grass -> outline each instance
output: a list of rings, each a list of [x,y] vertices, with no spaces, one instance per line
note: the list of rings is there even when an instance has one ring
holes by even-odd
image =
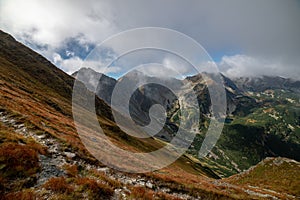
[[[4,143],[0,145],[0,175],[5,178],[6,178],[29,177],[37,173],[40,169],[39,163],[38,156],[37,152],[33,150],[30,146],[26,145],[22,145],[14,143]]]
[[[51,178],[42,186],[47,190],[53,192],[52,197],[52,198],[59,199],[66,199],[83,198],[84,195],[87,195],[88,199],[110,199],[113,195],[114,193],[113,188],[92,178],[84,177],[80,177],[68,179],[64,177],[53,177],[55,178]]]
[[[50,190],[57,193],[64,193],[69,194],[73,192],[74,190],[67,182],[65,178],[63,177],[56,177],[58,178],[52,177],[54,178],[51,178],[45,183],[43,187],[48,190]]]
[[[36,194],[35,193],[32,189],[26,189],[21,191],[8,193],[3,196],[3,198],[0,198],[2,200],[36,200],[37,198]]]
[[[25,144],[21,145],[16,143],[7,142],[0,145],[0,192],[2,193],[9,192],[13,192],[23,190],[21,189],[32,187],[36,182],[36,174],[40,171],[40,167],[38,157],[38,152],[33,149],[29,145]]]
[[[228,183],[229,182],[241,185],[250,185],[272,190],[276,191],[276,192],[285,194],[285,193],[293,195],[299,197],[300,195],[300,176],[299,172],[300,168],[300,165],[292,161],[281,158],[271,158],[262,162],[256,166],[248,172],[240,175],[236,175],[228,179]]]
[[[80,186],[79,192],[86,191],[91,199],[107,199],[111,197],[114,193],[113,189],[109,186],[105,184],[97,182],[95,179],[87,178],[79,178],[76,180],[76,184]]]
[[[65,170],[66,175],[69,177],[74,177],[78,176],[79,170],[78,171],[78,166],[76,165],[65,164],[63,167]]]
[[[90,176],[102,181],[108,185],[112,188],[116,189],[117,188],[122,188],[124,185],[120,182],[116,180],[110,178],[103,172],[99,172],[99,171],[95,169],[92,169],[88,171],[88,173]]]
[[[38,158],[38,154],[46,154],[46,148],[43,146],[37,143],[31,138],[26,138],[19,134],[13,131],[13,129],[4,125],[1,121],[0,123],[0,191],[4,193],[5,192],[14,192],[9,194],[11,196],[15,195],[19,196],[24,194],[20,193],[14,193],[23,189],[21,188],[26,188],[30,187],[34,185],[36,181],[36,175],[40,170],[40,166]]]

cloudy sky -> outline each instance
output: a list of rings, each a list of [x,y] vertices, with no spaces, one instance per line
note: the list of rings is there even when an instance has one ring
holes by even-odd
[[[300,1],[264,0],[235,0],[219,1],[215,0],[205,1],[197,0],[193,1],[165,0],[144,1],[136,0],[115,0],[111,1],[99,0],[76,1],[66,0],[57,1],[47,0],[0,0],[0,29],[12,34],[15,38],[43,55],[69,74],[77,70],[90,51],[99,43],[113,35],[129,29],[144,27],[162,27],[172,29],[183,33],[194,39],[203,46],[216,63],[221,71],[229,76],[275,75],[300,79]],[[179,64],[169,54],[162,58],[162,63],[177,65],[184,68],[183,64]],[[125,66],[120,65],[114,68],[115,72]],[[154,56],[158,54],[149,52]]]

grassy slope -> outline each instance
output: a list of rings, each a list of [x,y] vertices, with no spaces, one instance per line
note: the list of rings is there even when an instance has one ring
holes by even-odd
[[[256,166],[245,172],[231,177],[226,180],[227,182],[246,186],[249,185],[262,188],[268,190],[273,190],[279,193],[285,194],[286,193],[299,197],[300,197],[300,175],[299,173],[300,167],[299,163],[289,159],[278,157],[280,158],[268,158],[261,162]]]

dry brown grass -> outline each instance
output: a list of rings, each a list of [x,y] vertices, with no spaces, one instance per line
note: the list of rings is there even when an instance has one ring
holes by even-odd
[[[72,177],[76,177],[78,175],[79,171],[77,166],[75,165],[73,165],[67,164],[62,167],[64,168],[67,175],[67,176]]]
[[[27,146],[39,153],[45,155],[47,151],[47,147],[43,146],[35,141],[31,138],[26,138],[23,136],[17,133],[13,130],[13,128],[5,126],[1,121],[0,124],[0,143],[2,143],[2,144],[10,142],[11,143],[18,143],[27,144]]]
[[[3,196],[3,198],[0,198],[2,200],[36,200],[37,198],[34,192],[35,191],[33,191],[29,189],[30,190],[25,190],[21,191],[8,193]]]
[[[94,179],[83,177],[85,178],[77,178],[75,181],[76,184],[81,187],[80,188],[79,191],[84,192],[82,191],[87,191],[89,195],[90,198],[95,199],[107,199],[114,195],[114,190],[110,187],[109,186],[102,183],[98,182]]]
[[[133,199],[146,200],[150,200],[154,199],[155,195],[153,191],[145,189],[144,187],[132,187],[131,189],[131,193],[130,197]]]
[[[131,187],[131,192],[129,197],[130,199],[139,200],[182,200],[182,198],[177,197],[173,195],[160,192],[156,192],[152,190],[144,188],[145,187]]]
[[[198,198],[209,199],[233,199],[237,198],[242,199],[248,199],[247,194],[238,188],[224,188],[223,186],[214,184],[212,182],[213,179],[198,175],[189,173],[184,170],[180,168],[175,164],[156,172],[146,174],[147,177],[155,181],[156,184],[160,185],[160,187],[165,187],[169,188],[173,192],[187,194],[194,197]]]
[[[75,190],[69,185],[64,177],[55,177],[51,178],[42,186],[46,189],[55,192],[62,193],[66,193],[68,194]]]
[[[107,184],[111,187],[115,189],[117,188],[121,188],[123,185],[122,183],[116,180],[110,178],[103,172],[99,172],[99,171],[95,169],[91,169],[93,170],[90,170],[90,174],[96,178],[100,180],[101,180]]]
[[[37,152],[33,150],[30,146],[17,144],[15,143],[8,142],[0,145],[0,162],[1,170],[0,172],[1,176],[6,178],[27,177],[36,174],[40,168],[39,163],[38,156]]]

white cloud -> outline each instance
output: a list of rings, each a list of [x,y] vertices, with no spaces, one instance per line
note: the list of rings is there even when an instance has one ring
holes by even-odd
[[[32,47],[67,72],[73,72],[83,59],[75,56],[58,62],[58,57],[53,56],[60,48],[64,48],[64,42],[71,38],[77,38],[82,47],[88,48],[88,43],[97,44],[112,35],[128,29],[147,26],[156,26],[174,29],[190,36],[206,48],[211,55],[223,53],[225,55],[229,52],[238,52],[246,55],[237,55],[223,58],[220,64],[221,67],[226,68],[226,73],[234,75],[250,75],[273,74],[299,78],[300,27],[298,22],[300,18],[300,2],[295,0],[287,1],[227,1],[221,4],[218,0],[204,1],[192,0],[188,2],[168,0],[164,1],[154,0],[150,2],[135,0],[126,1],[118,0],[113,1],[105,0],[89,0],[85,1],[75,0],[54,1],[50,0],[0,0],[0,26],[2,30],[8,32],[25,44],[33,43]],[[126,42],[133,42],[138,38],[120,43],[120,48],[127,46]],[[184,68],[178,68],[175,61],[174,67],[184,74]],[[35,48],[35,45],[46,47],[44,48]],[[76,52],[71,49],[64,49],[71,52]]]
[[[82,65],[83,61],[78,57],[74,57],[67,59],[62,59],[60,55],[56,53],[54,53],[53,56],[53,60],[55,65],[60,66],[66,73],[71,74],[80,69]]]
[[[220,70],[226,75],[230,77],[239,77],[243,76],[246,77],[251,77],[260,75],[275,76],[281,76],[290,77],[295,79],[299,79],[300,75],[300,71],[298,70],[298,66],[292,65],[288,66],[280,60],[276,59],[270,59],[258,57],[254,57],[245,55],[236,55],[232,56],[224,56],[218,65]]]
[[[62,62],[62,59],[60,55],[56,53],[53,53],[53,60],[55,64]]]
[[[82,38],[82,44],[87,43],[84,39],[89,41],[96,42],[101,41],[112,34],[117,32],[116,28],[111,21],[108,10],[108,8],[104,2],[96,1],[88,1],[83,3],[79,1],[56,1],[46,0],[42,1],[36,0],[4,0],[1,2],[0,13],[0,26],[21,40],[25,40],[25,33],[30,36],[33,41],[37,43],[51,45],[51,47],[59,47],[64,40],[71,37],[75,37],[84,32],[85,38]],[[92,8],[89,3],[94,3]],[[92,10],[98,8],[97,12]]]
[[[192,66],[178,58],[177,59],[174,55],[173,57],[167,57],[164,59],[162,64],[167,68],[175,71],[179,74],[185,74],[189,73],[193,70],[192,67]]]
[[[61,67],[66,73],[71,74],[83,67],[88,68],[90,68],[98,72],[107,74],[108,73],[116,73],[122,70],[121,69],[121,68],[117,66],[112,66],[108,68],[106,67],[104,63],[101,63],[101,61],[86,61],[76,56],[66,59],[62,59],[62,58],[59,54],[55,53],[53,55],[53,60],[54,64]]]

